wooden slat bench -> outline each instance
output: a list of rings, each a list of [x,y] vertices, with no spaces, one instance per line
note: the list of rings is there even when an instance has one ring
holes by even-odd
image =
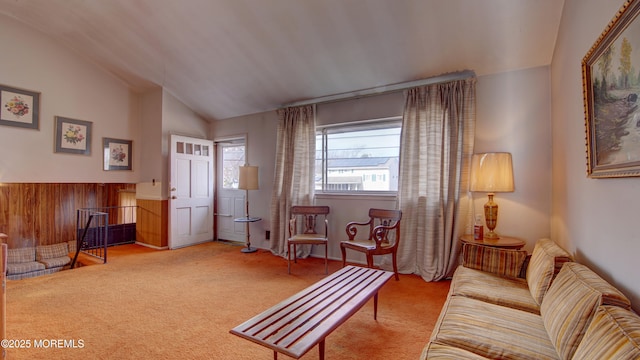
[[[298,360],[318,343],[319,347],[320,360],[324,360],[325,339],[328,335],[358,311],[369,299],[374,298],[374,319],[377,319],[377,306],[378,290],[393,276],[392,272],[375,269],[351,266],[346,266],[337,272],[232,329],[231,333],[274,350],[274,360],[279,352]]]

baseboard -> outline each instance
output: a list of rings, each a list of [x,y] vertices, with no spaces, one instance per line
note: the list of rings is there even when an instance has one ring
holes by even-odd
[[[168,246],[166,246],[160,247],[144,243],[140,242],[135,242],[136,245],[138,245],[150,248],[157,250],[167,250],[168,248]]]

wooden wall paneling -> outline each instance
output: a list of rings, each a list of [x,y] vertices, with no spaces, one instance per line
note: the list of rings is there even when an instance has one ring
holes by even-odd
[[[9,200],[10,186],[7,184],[0,183],[0,233],[9,234]]]
[[[11,211],[12,205],[12,199],[11,195],[13,187],[9,184],[4,183],[0,188],[0,232],[4,233],[8,236],[7,243],[8,245],[11,238],[13,229],[11,219],[12,215]]]
[[[168,246],[168,200],[151,200],[137,199],[137,206],[136,241],[150,245],[159,248],[163,248]]]
[[[55,235],[56,239],[62,240],[68,238],[68,228],[70,225],[70,221],[67,214],[73,213],[73,224],[75,227],[75,211],[73,210],[74,204],[69,201],[73,199],[73,196],[69,196],[72,190],[72,184],[57,184],[54,188]]]
[[[34,199],[34,207],[36,214],[36,224],[34,232],[35,238],[39,245],[58,243],[57,239],[55,235],[55,190],[56,184],[42,184],[36,187],[37,196]]]
[[[72,190],[72,200],[73,206],[72,206],[74,213],[77,208],[85,208],[90,207],[87,203],[88,196],[86,194],[87,191],[90,191],[91,184],[68,184]]]
[[[101,207],[105,207],[116,206],[118,203],[118,191],[120,187],[119,184],[107,184],[104,188],[104,193],[105,195],[103,199],[104,203]],[[117,224],[117,210],[112,208],[107,211],[109,218],[109,224]]]
[[[76,188],[87,185],[83,184],[59,184],[60,198],[60,202],[56,207],[56,211],[58,212],[62,226],[60,230],[59,239],[75,239],[75,233],[77,206],[82,204],[76,201]]]
[[[11,184],[10,197],[8,204],[9,208],[9,231],[7,234],[9,237],[7,243],[9,248],[18,247],[24,247],[31,246],[24,238],[24,228],[28,226],[27,217],[23,214],[22,205],[24,201],[24,197],[26,196],[24,188],[21,184]]]
[[[10,248],[52,244],[72,240],[76,238],[76,212],[77,208],[118,206],[118,193],[119,189],[135,190],[135,184],[53,183],[11,183],[9,184],[0,184],[0,231],[10,236],[7,241]],[[117,219],[117,210],[113,216]]]
[[[19,205],[20,209],[18,215],[21,215],[22,219],[22,225],[20,229],[20,238],[26,246],[34,246],[38,245],[35,230],[36,232],[36,202],[35,200],[36,194],[35,190],[36,184],[20,184],[22,195],[20,198]]]

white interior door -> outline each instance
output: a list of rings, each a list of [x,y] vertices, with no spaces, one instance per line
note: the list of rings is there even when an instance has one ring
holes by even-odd
[[[244,139],[235,139],[226,141],[216,142],[217,162],[216,200],[217,210],[216,215],[217,239],[240,242],[246,242],[246,227],[244,223],[234,222],[234,219],[245,216],[245,190],[238,190],[238,179],[239,167],[245,164],[245,143]]]
[[[214,198],[213,194],[214,184],[213,170],[214,168],[213,141],[175,135],[171,135],[170,167],[169,234],[168,244],[170,249],[174,249],[213,240],[213,210]]]

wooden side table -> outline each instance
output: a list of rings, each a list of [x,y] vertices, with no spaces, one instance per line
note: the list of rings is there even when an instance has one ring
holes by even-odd
[[[517,250],[523,248],[527,243],[523,240],[518,238],[500,235],[500,239],[482,239],[476,240],[472,234],[462,235],[459,239],[464,243],[474,244],[507,249],[513,249]]]

